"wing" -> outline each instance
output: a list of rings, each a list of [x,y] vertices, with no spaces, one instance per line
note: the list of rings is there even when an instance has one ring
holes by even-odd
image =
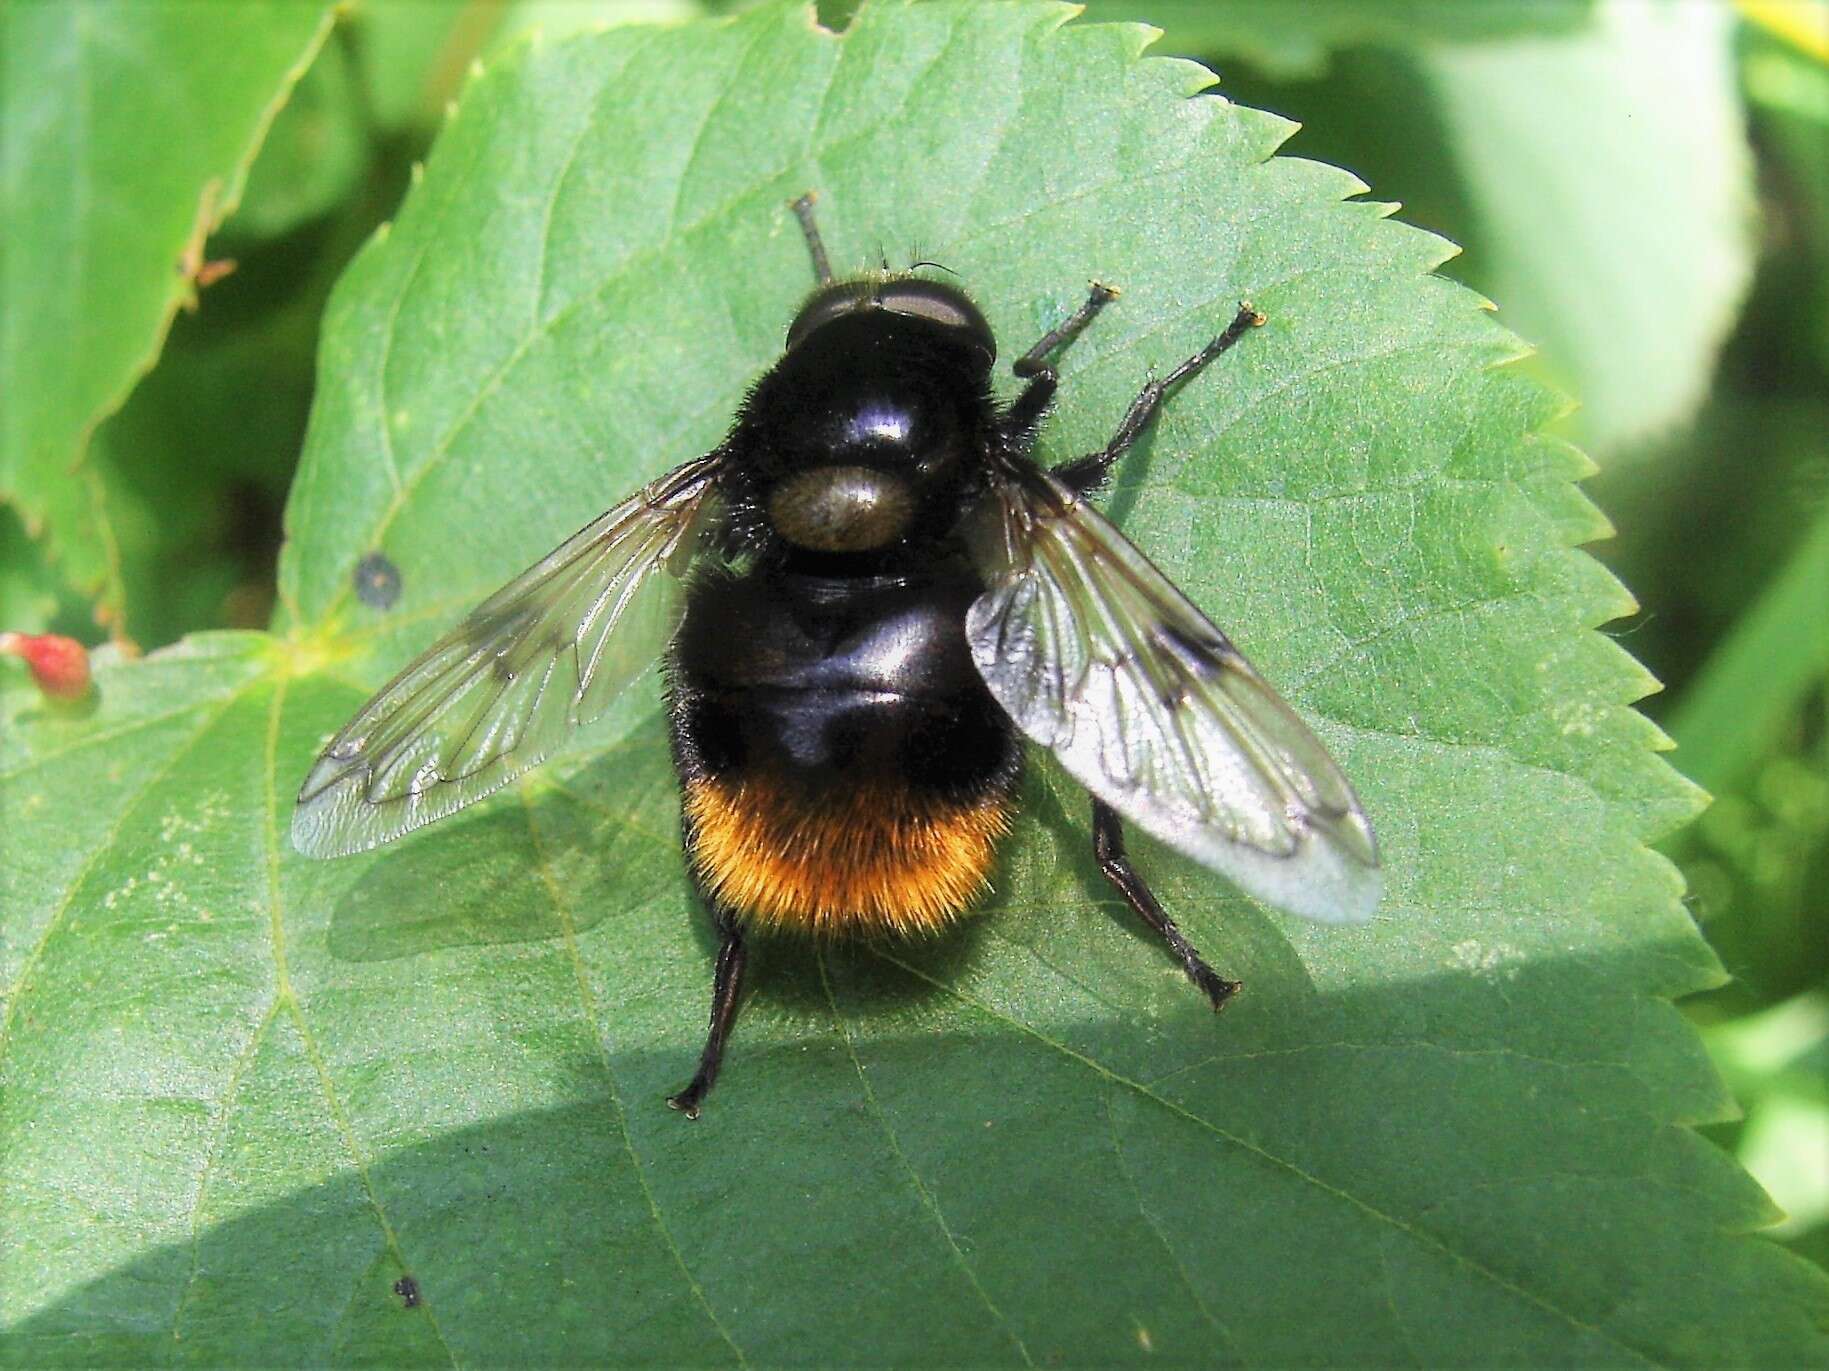
[[[1211,622],[1117,529],[1053,477],[1032,469],[1011,475],[992,496],[973,544],[989,588],[968,610],[967,635],[975,664],[994,697],[1025,735],[1052,750],[1070,774],[1131,822],[1274,906],[1325,922],[1368,920],[1379,898],[1381,879],[1374,833],[1350,785],[1317,738]]]
[[[549,757],[574,729],[600,717],[620,691],[661,653],[678,623],[681,580],[705,525],[719,457],[714,454],[678,468],[599,517],[488,599],[379,691],[328,744],[301,786],[291,828],[293,845],[308,856],[327,857],[364,851],[472,804]]]

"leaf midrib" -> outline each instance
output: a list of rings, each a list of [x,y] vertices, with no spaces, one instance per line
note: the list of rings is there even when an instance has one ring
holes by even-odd
[[[270,924],[270,949],[275,971],[275,1006],[285,1005],[293,1021],[319,1084],[327,1113],[358,1174],[365,1196],[391,1255],[402,1273],[412,1270],[373,1183],[368,1164],[340,1100],[321,1049],[292,987],[285,945],[285,930],[280,867],[281,857],[277,768],[278,743],[284,702],[291,680],[282,674],[275,680],[265,742],[266,790],[265,837]],[[421,1305],[434,1336],[454,1367],[460,1363],[443,1334],[429,1299],[422,1292]],[[232,1104],[225,1106],[225,1125]]]

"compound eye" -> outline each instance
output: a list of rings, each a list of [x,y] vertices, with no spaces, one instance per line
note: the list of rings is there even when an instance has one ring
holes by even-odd
[[[844,282],[829,287],[815,294],[801,310],[790,327],[786,347],[791,350],[820,327],[844,315],[873,304],[874,291],[868,282]]]
[[[887,283],[878,291],[878,304],[893,312],[930,321],[966,332],[972,342],[993,360],[996,354],[995,341],[987,321],[967,297],[957,289],[941,283],[916,279]]]
[[[987,364],[996,358],[995,340],[986,319],[963,293],[950,286],[917,278],[885,282],[867,280],[837,283],[820,290],[803,307],[789,329],[786,346],[791,351],[820,328],[850,313],[876,308],[962,331],[966,341],[983,353]]]

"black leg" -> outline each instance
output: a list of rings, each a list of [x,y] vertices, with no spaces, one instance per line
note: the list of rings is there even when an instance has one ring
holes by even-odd
[[[1048,360],[1049,355],[1069,343],[1083,331],[1104,307],[1120,293],[1115,288],[1094,281],[1085,303],[1066,321],[1048,332],[1012,364],[1014,374],[1028,383],[1002,416],[1000,426],[1008,446],[1026,453],[1042,420],[1051,406],[1059,383],[1058,375]]]
[[[1241,983],[1224,979],[1212,970],[1165,912],[1129,862],[1124,849],[1121,820],[1116,811],[1096,797],[1092,800],[1094,851],[1102,871],[1144,922],[1166,942],[1179,958],[1189,978],[1208,997],[1214,1009],[1219,1011],[1239,988]]]
[[[1105,449],[1057,466],[1052,473],[1080,495],[1088,494],[1102,486],[1113,463],[1134,445],[1158,415],[1166,395],[1196,374],[1235,344],[1249,329],[1265,324],[1266,318],[1246,301],[1223,332],[1160,379],[1150,383],[1136,397]]]
[[[834,279],[829,260],[816,224],[813,207],[816,197],[814,192],[809,191],[793,201],[791,207],[797,218],[806,241],[819,286],[830,285]]]
[[[1033,346],[1013,363],[1012,369],[1018,378],[1034,377],[1050,370],[1047,359],[1050,354],[1069,343],[1083,331],[1104,307],[1120,294],[1118,289],[1093,281],[1087,301],[1066,321],[1048,332]]]
[[[738,1009],[747,954],[743,932],[735,919],[714,908],[714,920],[723,937],[716,962],[708,1037],[696,1073],[685,1089],[668,1099],[669,1106],[684,1113],[690,1119],[697,1119],[704,1098],[717,1079],[725,1046]]]
[[[1052,405],[1059,383],[1053,368],[1049,367],[1028,380],[1027,384],[1000,417],[998,425],[1006,447],[1027,455],[1033,444],[1040,425]]]

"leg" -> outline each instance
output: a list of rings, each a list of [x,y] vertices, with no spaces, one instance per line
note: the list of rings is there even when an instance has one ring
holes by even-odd
[[[747,954],[743,933],[736,920],[713,905],[714,921],[722,936],[716,963],[709,1030],[697,1072],[685,1089],[668,1099],[669,1106],[684,1113],[690,1119],[697,1119],[703,1100],[718,1076],[725,1044],[734,1022],[739,1003]]]
[[[1115,288],[1094,281],[1085,303],[1062,324],[1049,331],[1013,363],[1012,370],[1019,379],[1026,379],[1028,383],[1003,416],[1002,427],[1009,440],[1025,449],[1051,404],[1058,385],[1058,375],[1047,359],[1049,354],[1068,344],[1084,330],[1104,307],[1120,293]]]
[[[1136,396],[1114,435],[1103,450],[1057,466],[1053,473],[1082,496],[1102,486],[1113,463],[1133,446],[1159,414],[1165,395],[1192,377],[1233,346],[1245,332],[1266,322],[1265,317],[1246,301],[1222,333],[1159,380],[1151,382]]]
[[[1180,959],[1190,980],[1208,997],[1215,1011],[1220,1010],[1241,984],[1218,976],[1206,963],[1165,912],[1129,862],[1124,850],[1121,820],[1115,810],[1095,797],[1092,802],[1094,851],[1102,871],[1145,923],[1167,943]]]
[[[1032,448],[1035,436],[1054,401],[1054,394],[1061,386],[1061,378],[1048,363],[1048,354],[1073,342],[1109,303],[1118,298],[1118,287],[1094,282],[1084,304],[1063,324],[1048,330],[1037,343],[1011,364],[1010,369],[1028,383],[998,421],[1007,445],[1025,454]]]
[[[1033,346],[1013,363],[1012,370],[1018,378],[1030,378],[1048,370],[1047,356],[1069,343],[1083,331],[1104,307],[1120,293],[1117,289],[1095,281],[1091,285],[1088,299],[1067,321],[1048,332]]]
[[[797,218],[806,240],[818,284],[822,286],[831,284],[834,278],[826,252],[816,224],[813,207],[816,197],[814,193],[809,191],[793,201],[791,207]]]

